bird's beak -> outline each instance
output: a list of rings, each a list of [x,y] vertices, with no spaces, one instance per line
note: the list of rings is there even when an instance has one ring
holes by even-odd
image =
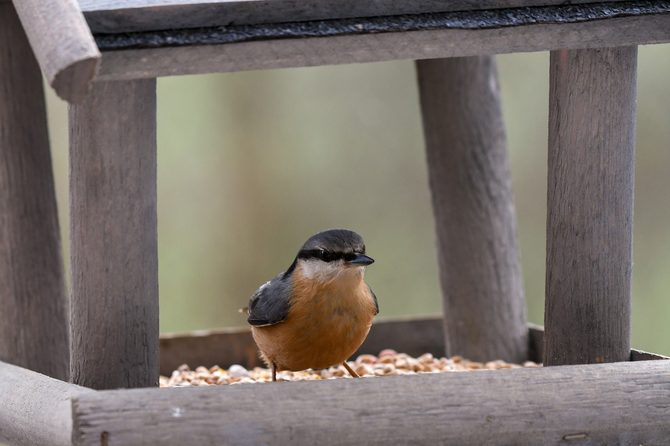
[[[349,264],[366,266],[371,264],[374,263],[374,259],[365,255],[358,255],[357,257],[352,260],[348,262]]]

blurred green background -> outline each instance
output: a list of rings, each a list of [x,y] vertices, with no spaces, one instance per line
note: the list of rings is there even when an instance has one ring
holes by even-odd
[[[427,181],[420,117],[413,62],[397,62],[164,78],[158,81],[158,188],[161,331],[166,332],[245,325],[244,317],[238,311],[257,287],[289,265],[297,249],[308,236],[325,228],[344,227],[361,232],[376,263],[368,270],[368,281],[379,297],[382,316],[439,314],[441,305],[434,244],[435,239]],[[636,347],[670,355],[670,229],[670,44],[639,48],[637,151],[634,256],[633,342]],[[530,322],[543,323],[548,85],[548,53],[502,55],[498,58],[519,227],[519,237]],[[49,93],[48,104],[63,240],[68,240],[66,105]]]

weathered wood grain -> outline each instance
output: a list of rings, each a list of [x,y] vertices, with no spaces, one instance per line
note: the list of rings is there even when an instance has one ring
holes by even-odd
[[[552,365],[628,361],[630,349],[630,308],[633,210],[634,161],[637,47],[552,51],[550,61],[550,84],[546,295],[545,316],[545,365]]]
[[[71,400],[74,395],[94,392],[88,389],[71,384],[25,369],[8,364],[0,362],[0,393],[2,397],[0,405],[0,442],[21,446],[32,446],[43,445],[64,446],[72,444],[72,427]]]
[[[248,328],[212,330],[190,333],[162,335],[160,341],[160,373],[167,376],[180,365],[185,363],[193,367],[202,365],[209,367],[214,365],[227,366],[237,363],[249,368],[264,365],[259,357],[257,348]],[[384,320],[374,323],[366,340],[353,357],[363,353],[378,354],[382,349],[390,348],[416,356],[428,352],[437,355],[444,355],[444,338],[441,318],[431,318],[427,319],[400,319]]]
[[[72,379],[75,383],[97,389],[155,386],[158,382],[158,301],[156,187],[156,88],[155,79],[127,82],[98,82],[83,103],[70,107],[70,198],[72,294]]]
[[[18,445],[67,445],[72,444],[72,413],[71,400],[80,395],[100,396],[95,399],[101,418],[96,419],[91,429],[96,429],[100,424],[102,419],[108,416],[108,408],[113,411],[124,411],[119,406],[118,392],[98,392],[50,378],[32,371],[0,362],[0,395],[4,395],[0,406],[0,441]],[[203,422],[207,424],[215,423],[219,415],[225,422],[228,410],[235,410],[235,402],[230,403],[229,396],[234,397],[236,395],[222,394],[223,388],[216,389],[201,389],[177,389],[181,392],[173,393],[166,399],[161,397],[166,395],[161,391],[143,394],[145,398],[139,398],[130,391],[122,394],[133,402],[127,415],[131,418],[137,411],[141,411],[144,404],[148,409],[153,410],[159,405],[166,405],[168,400],[175,405],[170,407],[169,413],[175,418],[181,418],[181,416],[189,416],[198,418],[196,414],[203,414],[202,418],[192,425],[187,420],[183,423],[192,429],[200,429]],[[342,396],[335,397],[339,400],[351,395],[350,401],[343,406],[341,402],[337,403],[346,414],[348,405],[359,404],[357,410],[366,410],[366,406],[361,406],[360,401],[368,401],[371,389],[366,387],[358,400],[358,391],[352,391],[345,385],[347,391],[342,392],[337,381],[331,381],[325,385],[332,383],[335,387],[330,388],[331,392],[326,392],[328,398],[332,398],[338,390]],[[412,406],[413,401],[404,399],[406,391],[410,396],[416,387],[416,381],[404,380],[393,388],[391,393],[402,399],[407,406],[395,404],[388,405],[392,408],[398,408],[401,412],[409,407],[423,407],[422,405]],[[462,397],[466,399],[476,393],[473,388],[481,382],[475,373],[458,374],[465,377],[472,376],[473,381],[465,380],[466,385],[452,391],[457,396],[465,392]],[[129,442],[124,437],[120,438],[109,431],[102,431],[108,433],[99,435],[98,441],[105,437],[110,444],[138,444],[137,437],[132,437],[133,441]],[[655,373],[649,371],[647,378],[639,384],[643,387],[648,385],[650,387],[656,385],[662,390],[658,394],[661,398],[668,389],[663,377],[657,383],[649,383]],[[152,427],[151,435],[156,434],[155,430],[160,429],[160,420],[154,419],[152,412],[145,410],[143,414],[142,422],[151,417],[153,421],[147,424]],[[246,390],[241,393],[243,402],[241,407],[245,407],[253,397],[255,386],[242,386]],[[622,364],[614,364],[611,370],[616,375],[610,376],[607,370],[599,372],[608,376],[614,383],[618,376],[623,379],[636,379],[635,376],[627,375],[623,377],[614,370]],[[462,412],[458,410],[450,410],[451,405],[448,409],[440,408],[439,416],[449,417],[456,416]],[[281,405],[281,396],[271,392],[274,398],[264,398],[271,404]],[[564,382],[568,383],[571,381],[578,382],[582,375],[581,373],[574,373],[572,377],[563,377]],[[171,420],[165,435],[171,436],[173,433],[172,429],[183,427],[174,424],[176,420]],[[596,401],[598,389],[594,389],[594,395],[589,395],[593,405],[590,410],[599,407]],[[212,426],[207,426],[202,435],[206,436],[219,435],[213,432]],[[156,437],[151,436],[139,444],[153,444],[157,442]],[[587,371],[587,383],[592,377],[591,372],[593,366],[587,366],[580,369]],[[433,326],[441,332],[441,323],[434,318],[429,325]],[[526,403],[542,405],[542,401],[532,401],[533,397],[529,395]],[[473,406],[477,406],[477,399],[469,402],[465,407],[474,410]],[[410,419],[418,416],[418,411],[407,411]],[[188,394],[188,404],[184,405],[179,397]],[[363,435],[367,435],[367,423],[360,423],[363,430]],[[189,405],[195,406],[195,413],[185,412]],[[532,436],[528,443],[516,441],[513,444],[533,444]],[[244,429],[249,425],[242,425],[240,436],[248,432]],[[226,405],[226,410],[221,411],[217,408],[218,404]],[[493,391],[496,385],[487,382],[486,386]],[[477,398],[483,398],[488,397],[483,389],[481,393]],[[142,435],[144,427],[135,431],[135,435]],[[537,385],[536,380],[532,379],[531,392]],[[506,421],[501,419],[494,428],[498,428]],[[515,384],[520,385],[525,382],[524,378],[520,378]],[[429,411],[429,418],[434,419],[436,412]],[[385,428],[391,432],[387,432],[383,435],[394,435],[390,427]],[[442,390],[441,385],[432,387],[437,392]],[[293,406],[289,408],[289,414],[295,411],[297,407]],[[661,374],[667,377],[668,371],[667,366]],[[404,431],[404,426],[399,426],[400,431],[403,435],[407,435]],[[313,395],[310,388],[304,398],[309,399],[308,395]],[[214,401],[213,406],[204,406],[208,401]],[[188,429],[183,435],[194,435]],[[551,383],[544,383],[549,389],[553,388]],[[123,417],[123,413],[115,413],[115,417]],[[466,438],[457,444],[464,444],[468,442]],[[345,418],[345,423],[351,423],[351,418]],[[326,420],[333,412],[326,412]],[[78,425],[76,432],[77,436],[81,433]],[[263,405],[263,400],[256,400],[258,404]],[[378,415],[368,413],[365,415],[374,417]],[[456,382],[451,382],[454,387],[460,385]],[[623,395],[626,391],[626,387],[620,390]],[[660,355],[648,354],[652,357],[660,357]],[[302,416],[295,418],[283,418],[300,420]],[[456,423],[457,419],[452,419],[449,423]],[[373,387],[374,392],[380,391],[377,387]],[[501,399],[505,401],[506,395],[501,395]],[[86,417],[94,417],[94,414],[87,414]],[[253,444],[254,439],[250,437],[249,442]],[[665,356],[666,361],[658,361],[670,364]],[[594,440],[588,435],[586,440]],[[617,383],[614,388],[619,390],[619,386]],[[282,390],[277,387],[269,390]],[[501,371],[482,373],[501,373]],[[421,437],[417,437],[414,442],[419,441]],[[317,389],[320,396],[324,393]],[[486,398],[482,404],[488,404]],[[491,406],[487,406],[484,410],[489,410]],[[566,369],[562,367],[551,370]],[[525,413],[522,406],[521,415]],[[588,384],[583,383],[585,390]],[[384,404],[383,399],[378,404]],[[430,411],[430,405],[425,408]],[[288,423],[283,423],[285,429]],[[583,442],[577,444],[592,444]],[[302,426],[297,429],[303,429],[306,427]],[[595,367],[609,367],[609,365]],[[627,426],[621,428],[626,431]],[[167,440],[167,444],[174,444]],[[637,355],[645,352],[636,352]],[[106,397],[111,394],[111,399]],[[454,401],[455,406],[459,401]],[[386,324],[389,328],[392,324]],[[563,404],[569,404],[568,400]],[[607,404],[606,400],[601,404]],[[209,410],[209,416],[205,416]],[[620,414],[623,418],[626,414]],[[256,426],[260,429],[264,426]],[[347,443],[347,440],[339,443]],[[542,411],[539,415],[534,416],[542,416]],[[194,438],[199,436],[195,433]],[[501,388],[506,387],[500,384]],[[78,412],[74,411],[77,417]],[[407,322],[402,320],[402,324]],[[352,380],[347,380],[348,384]],[[519,407],[516,403],[514,407]],[[234,420],[230,420],[231,425]],[[232,429],[237,429],[234,425]],[[327,438],[337,438],[332,436]],[[645,399],[642,395],[641,400]],[[158,398],[155,402],[151,401]],[[424,386],[423,382],[420,387]],[[624,404],[623,400],[620,404]],[[494,442],[490,444],[498,444]]]
[[[570,3],[594,3],[602,0],[582,0],[571,2],[559,0],[417,0],[400,2],[393,0],[379,0],[372,2],[364,2],[352,0],[210,0],[205,2],[196,0],[79,0],[79,4],[93,32],[107,33],[216,26],[236,24],[290,22],[298,21],[424,13],[448,11],[456,11],[563,4]]]
[[[434,212],[443,299],[446,351],[448,356],[459,355],[478,361],[501,359],[511,362],[521,362],[528,358],[528,336],[522,278],[516,239],[516,224],[495,60],[492,56],[417,61],[416,65],[427,157],[428,174]]]
[[[432,374],[378,378],[238,385],[213,388],[141,389],[99,392],[75,397],[73,401],[74,441],[76,445],[99,445],[102,437],[110,444],[137,445],[229,444],[242,445],[287,444],[298,445],[325,444],[444,444],[535,445],[664,444],[670,436],[668,413],[670,409],[670,361],[644,361],[623,363],[460,373]]]
[[[14,4],[40,66],[49,83],[60,97],[70,102],[80,102],[89,90],[92,81],[96,73],[100,55],[86,22],[75,0],[14,0]]]
[[[452,29],[312,38],[269,40],[217,45],[200,45],[184,47],[170,47],[104,52],[98,77],[104,80],[123,79],[219,72],[354,63],[410,59],[422,59],[550,50],[564,48],[585,48],[602,47],[604,43],[614,46],[670,42],[670,13],[635,17],[623,17],[580,23],[533,25],[480,30]]]
[[[41,75],[11,2],[0,5],[0,360],[23,366],[60,379],[67,379],[69,368],[68,309],[60,247],[60,238],[48,137],[46,113]]]

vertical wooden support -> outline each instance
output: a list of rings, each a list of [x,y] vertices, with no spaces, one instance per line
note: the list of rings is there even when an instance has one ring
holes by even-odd
[[[447,355],[460,354],[475,360],[489,360],[499,358],[510,361],[524,361],[528,351],[526,316],[521,273],[517,250],[516,225],[495,61],[492,56],[417,61],[417,67],[430,183],[436,226],[443,300]]]
[[[1,3],[0,8],[0,360],[10,362],[61,379],[67,379],[69,363],[67,296],[64,283],[58,222],[41,74],[11,3]]]
[[[156,79],[95,83],[91,92],[83,102],[70,108],[70,188],[72,296],[72,379],[75,383],[97,389],[156,386],[158,382],[158,345],[159,339],[158,304],[156,185]]]
[[[550,99],[549,122],[547,257],[545,324],[545,365],[552,365],[628,361],[630,353],[630,312],[634,163],[634,146],[637,47],[600,49],[552,51],[550,62]]]

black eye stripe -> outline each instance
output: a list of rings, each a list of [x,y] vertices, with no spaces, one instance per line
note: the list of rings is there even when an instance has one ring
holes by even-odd
[[[336,252],[331,252],[326,250],[318,249],[312,249],[310,250],[301,250],[298,254],[298,258],[303,259],[312,259],[316,258],[326,262],[330,262],[339,260],[343,259],[347,261],[350,261],[356,258],[358,254],[352,252],[348,253]]]

